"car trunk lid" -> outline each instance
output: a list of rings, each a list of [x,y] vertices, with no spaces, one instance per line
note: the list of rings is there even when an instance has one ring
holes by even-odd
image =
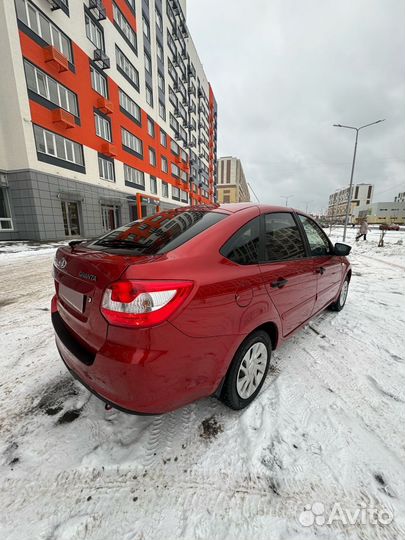
[[[118,279],[129,265],[140,262],[147,257],[132,257],[114,254],[103,251],[74,246],[73,248],[65,247],[59,248],[56,254],[54,264],[54,272],[55,286],[58,302],[58,310],[63,321],[71,332],[83,346],[92,352],[97,352],[105,342],[108,326],[107,322],[99,311],[103,293],[107,285]]]

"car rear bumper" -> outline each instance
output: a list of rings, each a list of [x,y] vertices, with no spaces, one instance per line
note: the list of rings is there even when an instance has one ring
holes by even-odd
[[[178,408],[196,400],[213,394],[221,382],[238,344],[244,336],[228,336],[209,338],[190,338],[168,323],[150,329],[125,329],[110,326],[106,341],[99,351],[93,352],[86,349],[77,341],[57,311],[53,311],[52,320],[55,331],[56,344],[61,357],[71,374],[93,393],[107,403],[118,409],[135,414],[162,414]]]

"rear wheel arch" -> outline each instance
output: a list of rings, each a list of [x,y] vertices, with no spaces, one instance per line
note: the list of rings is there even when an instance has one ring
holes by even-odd
[[[276,348],[277,348],[279,339],[279,331],[276,323],[270,321],[261,325],[254,329],[251,333],[255,332],[259,330],[263,330],[269,335],[271,342],[273,352]]]

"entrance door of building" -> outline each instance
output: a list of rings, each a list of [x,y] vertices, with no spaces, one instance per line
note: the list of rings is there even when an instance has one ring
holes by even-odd
[[[79,202],[61,201],[62,212],[64,224],[65,236],[80,236],[81,232],[80,228],[79,209]]]
[[[107,232],[116,228],[119,226],[118,211],[118,207],[114,205],[102,205],[101,208],[102,215],[102,219],[103,231]]]
[[[148,217],[154,215],[157,211],[157,205],[155,204],[142,204],[141,207],[141,211],[142,217]]]

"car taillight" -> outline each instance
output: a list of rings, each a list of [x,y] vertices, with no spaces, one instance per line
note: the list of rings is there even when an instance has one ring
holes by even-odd
[[[101,313],[111,325],[130,327],[150,327],[164,322],[179,308],[191,291],[193,283],[189,281],[141,281],[124,280],[115,282],[108,286],[104,293],[101,305]]]

